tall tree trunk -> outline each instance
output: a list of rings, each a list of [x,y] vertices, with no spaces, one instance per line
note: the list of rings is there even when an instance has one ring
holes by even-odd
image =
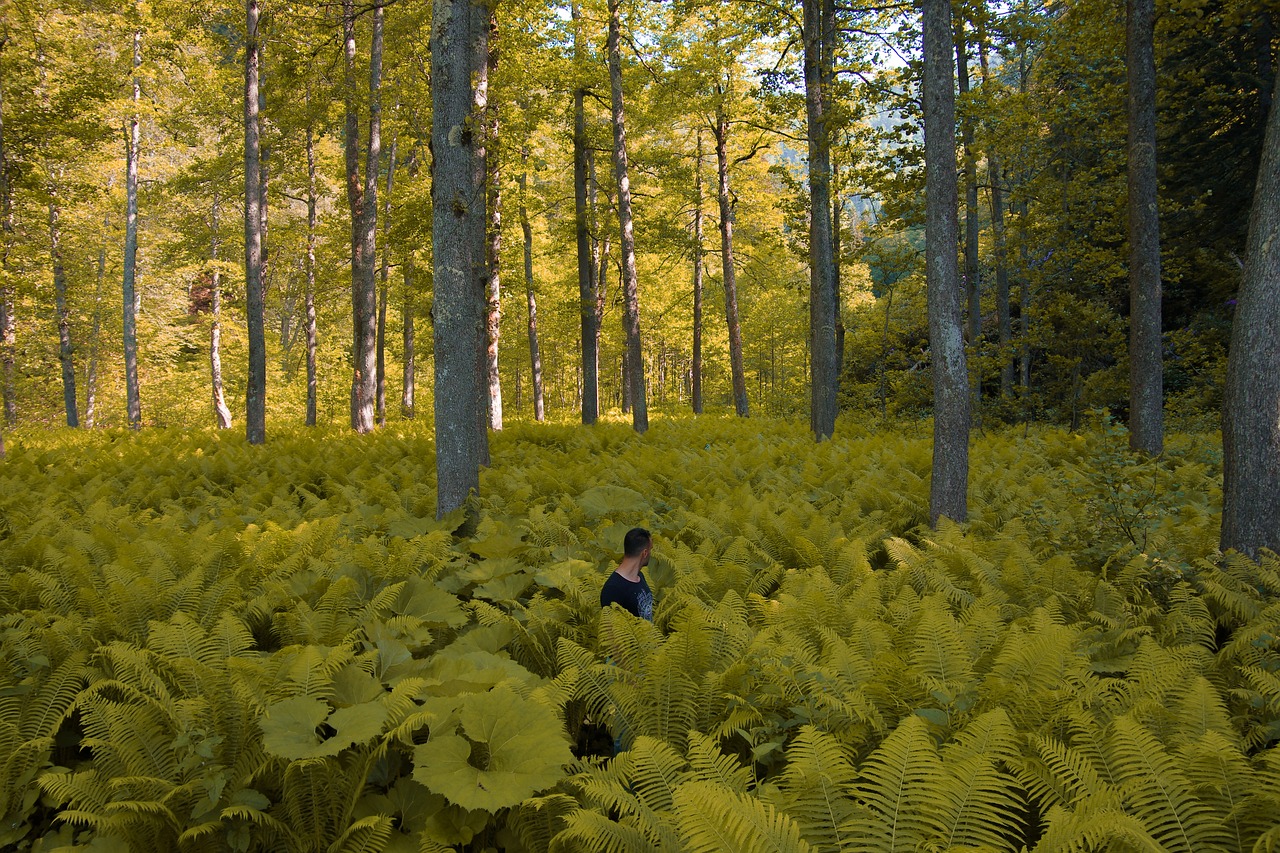
[[[545,406],[541,357],[539,348],[537,310],[533,269],[533,246],[531,225],[528,214],[527,201],[527,177],[529,150],[527,146],[521,149],[521,157],[523,168],[519,178],[520,197],[519,202],[519,217],[523,237],[524,253],[524,266],[528,315],[528,334],[534,402],[535,420],[541,423],[545,418]]]
[[[1233,549],[1256,559],[1263,548],[1280,553],[1280,346],[1280,109],[1272,99],[1250,217],[1245,264],[1232,327],[1223,410],[1223,499],[1221,550]],[[1280,92],[1280,75],[1276,76],[1276,88]]]
[[[14,292],[9,276],[10,257],[15,241],[15,229],[3,124],[3,101],[4,80],[0,75],[0,394],[3,406],[3,420],[0,424],[10,426],[16,423],[15,355],[16,347],[16,325]],[[3,456],[3,433],[0,429],[0,456]]]
[[[968,303],[968,341],[975,353],[981,338],[981,288],[979,264],[979,230],[977,164],[974,140],[974,121],[967,108],[960,120],[963,152],[965,195],[964,282]],[[960,97],[965,98],[970,92],[968,50],[962,20],[955,27],[955,49],[957,73],[957,89]],[[981,377],[975,369],[974,384],[975,403],[979,400],[981,392]]]
[[[137,356],[137,340],[136,321],[138,306],[136,286],[138,167],[140,124],[138,110],[140,98],[140,85],[138,70],[141,64],[141,30],[133,32],[133,49],[132,112],[127,127],[126,150],[126,230],[123,269],[122,299],[123,303],[123,344],[125,365],[127,418],[130,428],[137,429],[141,427],[141,411]]]
[[[987,150],[987,158],[995,267],[996,297],[1000,359],[1000,392],[1002,399],[1012,396],[1015,379],[1015,360],[1011,351],[1012,339],[1009,270],[1003,189],[1003,174],[996,146],[992,143]],[[978,34],[978,48],[983,88],[989,84],[988,44],[985,25],[986,8],[984,3],[979,21]]]
[[[490,100],[486,107],[487,209],[488,214],[486,268],[487,273],[486,332],[486,370],[488,427],[494,430],[501,430],[503,426],[501,379],[499,369],[499,349],[501,329],[501,209],[502,205],[501,164],[497,143],[499,138],[500,118],[496,101]],[[496,15],[491,24],[488,48],[488,73],[493,80],[498,70],[499,52],[497,41]]]
[[[715,130],[717,165],[717,196],[720,216],[721,256],[726,318],[728,329],[732,386],[737,417],[745,417],[749,415],[736,287],[733,245],[733,212],[730,197],[727,148],[728,122],[722,102],[717,105]]]
[[[219,214],[220,203],[218,195],[215,190],[211,211],[211,274],[210,278],[211,296],[210,355],[212,404],[217,428],[226,429],[232,425],[232,417],[225,399],[221,360],[221,285]]]
[[[926,171],[926,272],[930,349],[934,387],[934,424],[930,495],[930,522],[935,528],[943,516],[961,523],[967,519],[969,396],[963,332],[962,294],[957,255],[957,183],[955,149],[955,101],[952,56],[951,10],[949,0],[922,0],[924,73],[923,88]]]
[[[406,252],[402,264],[404,292],[402,308],[403,364],[401,405],[401,413],[404,418],[411,419],[415,418],[416,366],[416,358],[415,301],[416,269],[414,254],[411,250]]]
[[[245,55],[245,95],[244,99],[245,139],[245,258],[246,304],[249,353],[249,372],[246,390],[246,433],[249,444],[265,443],[265,409],[266,363],[262,228],[262,188],[260,168],[259,87],[258,73],[260,44],[259,31],[259,8],[257,0],[246,0],[247,32]]]
[[[108,219],[104,224],[98,258],[94,307],[85,382],[85,426],[92,429],[96,422],[96,404],[98,373],[98,363],[101,334],[102,302],[106,272],[107,230],[110,224]]]
[[[69,313],[67,305],[67,285],[61,245],[60,216],[56,187],[50,184],[49,191],[48,216],[51,256],[53,267],[56,315],[59,337],[59,356],[61,367],[66,422],[69,427],[79,427],[79,421]]]
[[[611,86],[612,119],[614,140],[613,153],[615,172],[619,191],[617,204],[622,256],[622,282],[624,297],[624,323],[629,366],[633,425],[636,432],[643,433],[648,430],[648,420],[642,349],[634,234],[626,143],[620,47],[620,27],[619,0],[609,0],[608,58]]]
[[[804,70],[809,169],[810,207],[810,344],[812,364],[811,373],[811,430],[818,440],[831,437],[834,432],[837,409],[838,381],[838,355],[836,351],[836,326],[837,308],[835,292],[831,204],[831,176],[827,94],[823,86],[824,53],[830,42],[823,32],[823,22],[831,17],[824,7],[835,0],[803,0]]]
[[[351,280],[353,335],[352,339],[353,369],[350,402],[351,427],[361,432],[362,400],[363,330],[365,326],[362,296],[366,262],[373,263],[364,256],[363,226],[364,218],[364,184],[360,170],[360,139],[358,105],[356,90],[356,45],[354,0],[343,0],[342,9],[344,48],[344,100],[345,106],[344,139],[344,167],[351,232]]]
[[[307,208],[308,214],[305,305],[306,317],[306,358],[307,380],[306,425],[314,427],[317,422],[317,333],[315,299],[316,277],[316,251],[318,216],[317,211],[318,200],[314,138],[314,133],[309,117],[306,132],[306,152],[308,183]],[[308,91],[308,108],[310,105],[310,95]]]
[[[486,168],[482,127],[488,95],[487,48],[489,21],[486,7],[466,0],[434,0],[430,48],[431,64],[433,178],[432,182],[434,267],[435,423],[439,519],[463,505],[469,493],[479,491],[479,470],[488,448],[487,433],[477,413],[484,411],[480,367],[484,357],[483,319],[485,286]]]
[[[359,278],[352,284],[357,288],[353,296],[357,320],[355,332],[357,358],[353,377],[354,429],[364,434],[374,429],[377,388],[377,298],[376,239],[378,220],[378,182],[381,159],[381,102],[380,98],[384,11],[383,3],[377,2],[374,7],[373,34],[371,43],[369,88],[370,98],[364,181],[359,222]]]
[[[1129,0],[1126,32],[1129,97],[1128,177],[1130,318],[1130,448],[1151,455],[1161,454],[1163,446],[1162,327],[1160,251],[1156,159],[1154,29],[1154,0]]]
[[[703,263],[704,200],[702,178],[703,145],[701,127],[697,132],[697,149],[694,178],[695,198],[692,253],[693,259],[693,340],[691,390],[692,408],[695,415],[703,414],[703,395],[702,380],[703,364],[702,341],[702,326],[704,270]]]
[[[589,152],[586,136],[585,109],[585,90],[580,84],[574,90],[574,133],[573,137],[574,159],[575,212],[581,327],[581,363],[583,384],[582,399],[582,422],[589,425],[595,423],[599,414],[599,351],[600,319],[595,309],[597,293],[596,260],[592,250],[592,239],[588,216]],[[584,62],[579,6],[575,1],[571,6],[574,34],[573,48],[575,60]]]
[[[378,425],[386,426],[385,337],[389,282],[391,210],[391,196],[396,168],[398,139],[394,135],[389,155],[386,190],[383,202],[383,244],[380,274],[380,288],[378,306],[377,334],[376,395],[376,414]]]

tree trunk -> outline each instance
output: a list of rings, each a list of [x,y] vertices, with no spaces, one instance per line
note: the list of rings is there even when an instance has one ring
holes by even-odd
[[[484,140],[480,132],[488,95],[487,54],[489,23],[486,7],[463,0],[434,0],[430,48],[431,64],[433,177],[432,181],[434,266],[435,422],[438,498],[437,517],[441,518],[463,505],[468,495],[479,490],[479,468],[487,453],[487,433],[476,413],[483,409],[480,372],[484,351],[483,325],[485,274],[486,181]]]
[[[487,212],[488,216],[486,250],[487,293],[486,312],[486,372],[488,427],[498,432],[503,426],[503,416],[499,354],[501,327],[501,284],[500,271],[501,249],[501,164],[497,144],[499,136],[500,120],[497,103],[491,100],[487,105],[485,118],[487,171]],[[496,76],[499,58],[496,16],[491,24],[488,48],[488,73],[491,80]]]
[[[247,30],[245,57],[245,152],[245,258],[246,304],[249,353],[249,372],[246,393],[246,434],[249,444],[265,443],[265,401],[266,367],[262,233],[258,72],[260,43],[258,28],[259,10],[257,0],[246,0]]]
[[[1222,551],[1234,549],[1257,560],[1262,548],[1280,553],[1280,313],[1280,109],[1272,99],[1250,218],[1245,265],[1233,320],[1223,410],[1223,502],[1221,542]],[[1280,91],[1280,74],[1275,83]]]
[[[69,313],[67,305],[67,286],[61,246],[60,217],[56,188],[50,185],[48,211],[51,259],[53,266],[56,316],[59,336],[59,357],[61,366],[64,395],[64,408],[67,425],[74,428],[79,426],[79,421]]]
[[[831,437],[834,431],[837,408],[838,376],[838,354],[836,350],[836,326],[837,308],[835,292],[831,204],[831,176],[827,94],[823,87],[824,67],[831,61],[823,55],[831,42],[823,32],[823,23],[831,17],[824,6],[834,0],[803,0],[804,69],[809,169],[810,206],[810,344],[812,364],[811,373],[811,430],[818,440]]]
[[[3,124],[3,78],[0,76],[0,394],[3,405],[3,425],[10,426],[16,423],[15,356],[16,344],[16,327],[14,294],[9,275],[10,256],[15,242],[15,229]],[[0,456],[3,456],[3,434],[0,430]]]
[[[526,145],[521,151],[523,169],[519,177],[520,200],[519,215],[524,247],[524,266],[528,312],[528,334],[534,402],[535,420],[541,423],[545,418],[545,406],[541,357],[539,348],[537,312],[533,270],[532,233],[527,206],[527,175],[529,150]]]
[[[1003,194],[1003,175],[996,146],[992,143],[987,151],[987,156],[994,255],[1000,360],[1000,392],[1002,399],[1012,396],[1015,379],[1015,360],[1012,353],[1012,326],[1010,304],[1010,291],[1004,199]],[[980,23],[978,30],[978,53],[984,90],[989,83],[988,46],[985,25]]]
[[[94,307],[85,382],[85,426],[91,429],[95,426],[99,351],[101,335],[102,303],[106,269],[107,228],[109,223],[105,221],[98,259]]]
[[[1128,177],[1130,320],[1130,449],[1152,455],[1161,454],[1163,446],[1162,331],[1160,248],[1156,161],[1155,74],[1153,41],[1154,25],[1154,0],[1129,0],[1126,32],[1129,103]]]
[[[930,348],[934,389],[934,424],[930,495],[930,522],[935,528],[944,516],[960,523],[967,519],[969,396],[963,332],[962,294],[957,255],[957,183],[955,149],[955,104],[949,0],[922,0],[924,73],[923,88],[926,173],[926,274]]]
[[[351,233],[351,281],[353,336],[352,340],[353,370],[350,403],[351,427],[361,432],[361,374],[364,319],[362,294],[366,259],[364,255],[363,227],[364,215],[364,185],[360,172],[359,118],[356,91],[356,46],[354,0],[343,0],[342,8],[344,45],[344,101],[345,105],[344,142],[344,164]]]
[[[585,109],[585,90],[580,84],[574,91],[574,137],[575,228],[576,232],[581,326],[581,348],[583,384],[582,399],[582,422],[589,425],[595,423],[599,414],[599,349],[600,319],[595,309],[597,292],[596,268],[588,216],[589,151],[586,138]],[[581,37],[580,10],[575,1],[571,6],[574,34],[573,50],[576,61],[584,61]]]
[[[964,282],[968,303],[968,341],[976,354],[981,335],[981,287],[979,265],[979,231],[977,170],[973,120],[967,108],[961,119],[965,190]],[[967,46],[962,21],[956,24],[955,47],[958,93],[962,98],[970,93]],[[981,376],[975,368],[974,385],[975,403],[981,398]]]
[[[370,94],[369,123],[366,151],[364,184],[359,216],[360,276],[352,282],[356,290],[353,294],[357,323],[354,331],[357,356],[353,378],[354,430],[364,434],[374,429],[377,389],[377,270],[375,266],[378,217],[378,180],[381,161],[381,104],[380,97],[384,10],[383,4],[379,1],[374,7],[373,32],[371,44],[369,90]],[[354,32],[350,45],[354,48]]]
[[[415,418],[416,364],[415,298],[416,268],[413,251],[406,251],[402,265],[404,290],[402,311],[403,363],[401,413],[404,418],[411,419]]]
[[[376,368],[376,417],[379,426],[385,426],[386,420],[385,342],[386,320],[389,284],[391,209],[391,196],[396,168],[398,139],[394,135],[389,155],[385,198],[383,202],[383,244],[380,274],[380,283],[376,340],[377,359]]]
[[[697,132],[697,151],[694,176],[695,200],[692,253],[693,257],[693,340],[691,390],[692,408],[695,415],[703,414],[703,396],[702,381],[703,363],[702,344],[703,256],[704,202],[702,178],[702,167],[703,153],[702,132],[700,128]]]
[[[141,31],[135,31],[133,38],[133,67],[132,96],[133,112],[127,125],[126,156],[126,230],[123,269],[122,299],[123,303],[123,344],[125,365],[127,418],[130,428],[137,429],[141,427],[141,410],[138,372],[136,320],[138,307],[136,284],[138,167],[140,124],[138,112],[140,89],[138,70],[141,64]]]
[[[316,179],[316,166],[314,140],[314,132],[309,119],[306,131],[306,152],[308,183],[307,205],[308,217],[305,302],[307,346],[306,358],[307,380],[306,425],[313,427],[317,424],[317,334],[315,299],[316,279],[316,251],[318,218],[317,211],[318,197]],[[308,92],[308,107],[311,99]]]
[[[212,403],[217,429],[228,429],[232,424],[232,417],[225,399],[221,360],[221,286],[219,216],[219,197],[215,190],[211,211],[211,274],[210,278],[211,298],[210,348],[211,390]]]
[[[629,366],[633,425],[636,432],[643,433],[648,430],[648,420],[642,348],[633,224],[626,143],[620,47],[620,29],[619,0],[609,0],[608,58],[611,87],[612,120],[614,140],[613,153],[615,172],[619,191],[617,204],[622,256],[622,282],[624,297],[624,323]]]
[[[743,359],[741,332],[737,299],[733,244],[733,213],[730,198],[727,147],[728,123],[723,104],[717,104],[715,129],[718,185],[717,192],[720,219],[721,255],[726,317],[728,330],[732,385],[736,413],[738,417],[747,417],[749,413]]]

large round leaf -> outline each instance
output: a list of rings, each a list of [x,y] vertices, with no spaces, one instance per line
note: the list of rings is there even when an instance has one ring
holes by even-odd
[[[296,760],[336,755],[344,749],[358,742],[364,742],[380,734],[388,712],[380,702],[366,702],[334,711],[324,700],[308,696],[297,696],[269,706],[262,721],[263,745],[268,753],[290,760]]]
[[[564,774],[564,766],[573,759],[559,720],[548,708],[503,687],[487,693],[469,695],[461,700],[458,713],[459,727],[455,731],[434,732],[429,742],[415,748],[413,777],[454,803],[468,809],[484,809],[491,812],[517,804],[556,783]]]

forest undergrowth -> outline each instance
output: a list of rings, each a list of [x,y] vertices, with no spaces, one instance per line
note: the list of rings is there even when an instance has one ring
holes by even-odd
[[[802,425],[778,420],[657,419],[644,437],[621,425],[518,425],[492,437],[492,464],[469,511],[437,521],[431,431],[402,423],[363,437],[335,430],[276,430],[265,447],[214,431],[36,432],[11,440],[0,477],[0,847],[13,850],[184,851],[906,851],[929,850],[1268,851],[1280,849],[1280,563],[1217,554],[1221,445],[1216,435],[1171,434],[1160,459],[1131,457],[1123,431],[1102,417],[1081,433],[1021,427],[974,438],[968,523],[928,529],[929,430],[866,431],[843,421],[834,440],[815,445]],[[598,608],[599,589],[631,525],[653,531],[654,623]],[[612,731],[623,718],[631,748],[612,758]]]

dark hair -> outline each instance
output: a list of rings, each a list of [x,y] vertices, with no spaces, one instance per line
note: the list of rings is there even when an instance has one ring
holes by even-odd
[[[628,557],[637,556],[651,543],[651,536],[648,530],[637,527],[630,530],[625,534],[624,541],[624,555]]]

